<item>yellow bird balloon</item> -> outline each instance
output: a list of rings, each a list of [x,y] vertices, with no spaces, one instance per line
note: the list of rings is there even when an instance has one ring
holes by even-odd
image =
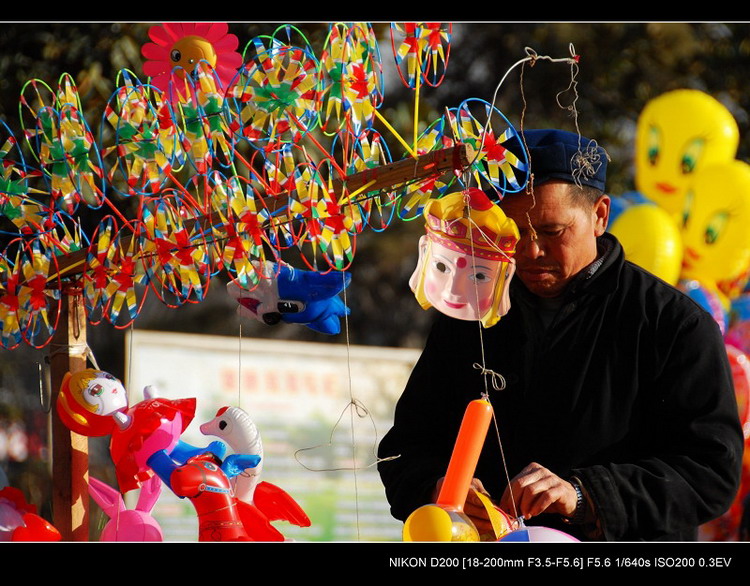
[[[713,97],[699,90],[678,89],[663,94],[649,101],[639,117],[636,130],[635,177],[637,190],[662,207],[679,223],[687,187],[694,173],[711,164],[729,161],[735,158],[739,142],[739,132],[737,123],[727,108]]]
[[[740,160],[710,165],[695,173],[687,193],[682,225],[683,259],[681,278],[687,280],[694,279],[706,287],[719,293],[725,306],[734,297],[739,294],[744,286],[750,265],[750,165]]]
[[[676,285],[680,276],[683,251],[681,235],[678,226],[664,209],[653,203],[640,203],[626,208],[613,222],[609,230],[622,244],[626,259],[648,270],[671,285]]]

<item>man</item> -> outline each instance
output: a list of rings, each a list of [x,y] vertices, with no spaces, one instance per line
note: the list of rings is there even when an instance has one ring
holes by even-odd
[[[634,540],[696,540],[698,526],[727,510],[738,489],[743,443],[728,360],[718,325],[696,303],[644,270],[625,261],[621,245],[606,231],[610,201],[604,190],[606,154],[583,137],[559,130],[525,131],[533,186],[527,193],[506,195],[500,207],[518,224],[520,236],[515,255],[516,272],[511,285],[511,311],[494,326],[480,330],[477,323],[438,316],[423,353],[396,408],[394,426],[379,444],[380,470],[394,517],[404,520],[418,507],[434,500],[448,464],[465,407],[487,388],[482,377],[491,370],[505,379],[505,389],[488,391],[498,425],[488,433],[472,485],[489,496],[512,516],[523,516],[527,523],[557,528],[581,539]],[[471,494],[464,507],[482,533],[487,527],[486,515]]]

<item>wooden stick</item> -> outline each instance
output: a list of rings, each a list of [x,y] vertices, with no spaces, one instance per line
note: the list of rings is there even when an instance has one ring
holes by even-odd
[[[88,450],[88,438],[70,431],[59,418],[55,406],[63,377],[68,372],[77,372],[86,368],[87,330],[81,291],[75,288],[65,288],[63,292],[60,318],[50,346],[51,397],[53,488],[53,524],[60,532],[64,541],[89,541]]]

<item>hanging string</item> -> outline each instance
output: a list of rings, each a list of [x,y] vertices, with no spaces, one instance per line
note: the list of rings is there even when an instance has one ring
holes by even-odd
[[[344,312],[344,325],[346,345],[347,371],[347,375],[350,404],[355,406],[352,390],[352,378],[350,348],[350,337],[349,322],[347,312]],[[357,538],[360,539],[359,510],[358,485],[358,480],[356,467],[355,465],[352,471],[354,484],[355,510]],[[350,410],[350,430],[352,454],[352,462],[356,462],[356,445],[354,427],[354,415],[352,410]],[[345,272],[341,272],[343,288],[343,298],[345,306],[348,306],[346,291]]]
[[[526,185],[526,191],[531,197],[532,202],[530,207],[525,212],[531,241],[536,241],[538,236],[530,218],[530,212],[536,205],[535,195],[533,187],[534,179],[531,169],[533,168],[531,154],[529,150],[524,132],[524,125],[527,106],[524,85],[525,62],[521,69],[519,83],[519,87],[522,100],[522,107],[520,123],[521,132],[521,136],[523,143],[523,147],[528,157],[528,162],[529,174]],[[535,65],[535,61],[531,61],[531,66]]]
[[[37,361],[39,382],[39,394],[40,404],[43,412],[46,414],[50,413],[51,409],[51,389],[45,393],[44,386],[44,382],[46,381],[46,377],[45,373],[43,369],[42,363]]]
[[[487,368],[485,346],[483,334],[483,327],[479,315],[477,315],[477,321],[481,359],[481,364],[474,363],[474,368],[478,368],[483,376],[484,388],[482,398],[491,403],[488,386],[488,379],[492,381],[494,390],[505,390],[505,379],[499,373]],[[465,217],[468,221],[469,227],[469,240],[471,248],[472,267],[476,272],[476,261],[473,231],[478,228],[483,235],[480,228],[471,217],[469,200],[467,192],[464,197],[465,211]],[[511,481],[496,415],[493,408],[492,413],[492,419],[501,456],[502,465],[507,485],[510,489]],[[509,490],[514,519],[518,517],[518,511],[513,491]],[[474,280],[474,288],[477,312],[479,309],[479,288],[477,280]],[[495,244],[485,236],[484,240],[494,248],[496,248]]]
[[[504,390],[506,386],[506,382],[504,377],[499,373],[487,368],[481,364],[477,363],[474,363],[473,367],[481,371],[480,373],[485,377],[485,383],[487,379],[491,380],[493,389],[499,391]]]
[[[238,319],[238,365],[237,388],[237,406],[241,408],[242,386],[242,319]],[[244,289],[241,289],[239,302],[241,302]]]
[[[96,370],[100,370],[92,349],[88,345],[87,343],[83,343],[79,344],[51,344],[49,356],[50,359],[59,354],[64,354],[68,356],[80,358],[90,361]]]
[[[328,443],[302,448],[295,451],[294,456],[298,463],[308,471],[321,472],[351,471],[353,474],[357,539],[361,538],[360,532],[359,509],[358,471],[376,466],[380,462],[394,459],[398,456],[388,458],[378,459],[376,452],[373,447],[373,462],[365,466],[360,466],[357,462],[355,428],[355,415],[361,419],[368,417],[372,425],[375,439],[373,445],[377,445],[377,427],[371,414],[362,402],[354,398],[351,355],[350,325],[347,313],[344,318],[344,328],[349,398],[349,402],[342,410],[331,430]],[[347,410],[350,415],[350,434],[353,466],[346,467],[312,468],[301,461],[300,457],[302,453],[332,446],[335,433]],[[348,306],[346,283],[342,289],[343,303]],[[342,280],[346,278],[342,270]]]
[[[304,452],[311,451],[326,447],[331,447],[333,444],[333,437],[338,426],[343,418],[346,411],[352,408],[357,413],[360,418],[368,417],[373,425],[373,428],[376,432],[376,427],[373,418],[369,411],[363,403],[356,399],[352,399],[342,410],[340,415],[333,427],[330,434],[328,442],[295,450],[295,458],[302,467],[310,471],[319,472],[350,471],[364,470],[375,466],[380,462],[393,460],[399,458],[399,455],[378,459],[364,466],[359,465],[338,467],[314,468],[305,464],[300,460],[299,455]]]

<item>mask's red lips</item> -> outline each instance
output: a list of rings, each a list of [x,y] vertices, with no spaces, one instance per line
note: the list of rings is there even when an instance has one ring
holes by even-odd
[[[442,300],[444,304],[452,309],[458,309],[462,308],[467,304],[465,303],[453,303],[446,300]]]

